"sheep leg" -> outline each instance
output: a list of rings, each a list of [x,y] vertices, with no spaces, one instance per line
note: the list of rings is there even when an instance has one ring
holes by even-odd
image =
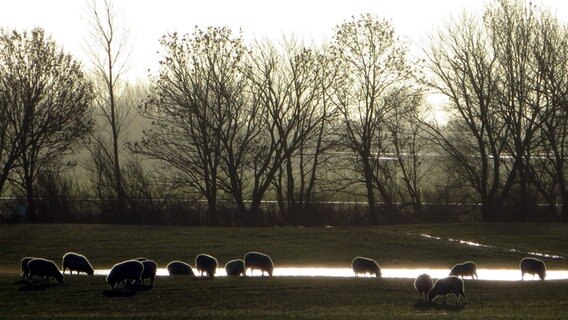
[[[447,302],[446,299],[446,294],[444,294],[443,297],[443,303],[445,306]]]

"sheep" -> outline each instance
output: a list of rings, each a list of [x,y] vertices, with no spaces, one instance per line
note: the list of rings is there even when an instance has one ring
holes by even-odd
[[[33,259],[35,258],[33,257],[24,257],[21,261],[21,265],[22,281],[24,281],[24,282],[28,279],[29,275],[29,273],[28,262]]]
[[[265,270],[269,276],[273,276],[274,266],[272,259],[267,255],[262,253],[256,252],[250,252],[245,255],[244,259],[245,263],[245,274],[247,269],[251,269],[251,276],[253,273],[253,269],[257,269],[261,270],[263,277]]]
[[[478,278],[477,271],[477,266],[474,262],[470,261],[465,262],[460,264],[456,264],[451,270],[449,275],[459,276],[463,279],[464,276],[471,276],[473,280],[475,278],[473,277]]]
[[[115,290],[115,284],[125,283],[126,284],[134,281],[138,287],[141,283],[141,277],[144,269],[144,265],[140,261],[134,260],[127,260],[122,262],[115,264],[111,269],[106,279],[112,290]],[[117,289],[119,287],[117,284]]]
[[[64,255],[62,260],[63,272],[64,274],[66,269],[69,269],[71,275],[73,271],[77,271],[77,273],[84,272],[91,276],[94,274],[94,270],[92,266],[86,257],[80,254],[78,254],[73,252],[69,252]]]
[[[157,269],[157,265],[155,261],[151,260],[143,260],[145,261],[141,261],[144,267],[141,278],[143,283],[145,278],[146,279],[150,278],[151,284],[150,282],[150,287],[153,287],[153,283],[156,276]]]
[[[227,276],[238,276],[242,274],[244,276],[246,275],[245,271],[246,271],[245,265],[245,261],[241,259],[236,259],[234,260],[230,260],[230,261],[226,263],[225,268]]]
[[[28,277],[28,283],[32,282],[35,276],[43,277],[45,283],[49,285],[49,278],[52,277],[59,283],[63,283],[64,279],[63,275],[60,271],[57,266],[53,261],[41,258],[32,258],[28,263],[29,274]]]
[[[428,293],[428,299],[431,303],[437,296],[442,295],[444,299],[444,304],[446,304],[446,295],[452,293],[456,295],[456,306],[459,302],[460,294],[464,299],[466,305],[468,302],[464,292],[464,281],[460,278],[456,276],[450,276],[448,277],[439,279],[435,282],[433,287]]]
[[[190,265],[181,261],[173,261],[169,263],[168,263],[167,267],[166,267],[170,276],[179,275],[185,275],[194,276],[194,273]]]
[[[376,277],[380,277],[382,276],[382,272],[380,267],[375,260],[363,257],[357,257],[353,259],[352,264],[352,268],[355,273],[357,277],[360,273],[364,273],[375,274]]]
[[[522,274],[522,280],[524,280],[524,276],[526,273],[534,275],[537,274],[541,280],[545,280],[546,274],[546,267],[544,261],[543,261],[539,259],[528,257],[522,259],[520,263],[520,267]]]
[[[205,254],[200,254],[196,257],[195,261],[195,265],[197,270],[201,272],[202,277],[205,271],[209,277],[212,278],[214,277],[218,264],[218,260],[215,258],[209,255]]]
[[[428,292],[432,289],[433,285],[433,281],[430,275],[426,274],[421,274],[415,279],[414,286],[420,295],[421,299],[424,292],[424,301],[428,300],[427,299]]]

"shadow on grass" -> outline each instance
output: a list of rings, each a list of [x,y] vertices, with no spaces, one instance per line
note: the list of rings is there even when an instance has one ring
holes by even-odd
[[[35,283],[29,284],[25,283],[24,285],[19,288],[19,291],[41,291],[52,287],[56,287],[62,285],[57,283],[52,283],[46,284],[42,282],[43,283]]]
[[[137,291],[128,289],[118,290],[107,289],[102,292],[103,295],[107,297],[132,297],[136,295]]]
[[[417,310],[423,311],[434,310],[442,310],[446,311],[459,312],[463,310],[464,306],[464,304],[458,304],[460,305],[452,304],[442,304],[444,303],[439,304],[431,302],[430,302],[419,301],[414,304],[414,308]]]

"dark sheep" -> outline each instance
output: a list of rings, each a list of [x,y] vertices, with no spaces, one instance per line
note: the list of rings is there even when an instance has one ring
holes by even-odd
[[[196,268],[201,274],[202,277],[205,271],[206,274],[207,272],[208,277],[213,278],[215,275],[218,264],[218,260],[212,256],[205,254],[200,254],[196,257],[195,261],[195,264]]]
[[[94,270],[92,266],[86,257],[80,254],[72,252],[68,252],[63,256],[62,263],[63,269],[63,273],[65,273],[66,269],[69,269],[71,275],[73,271],[77,271],[77,273],[83,272],[91,276],[94,274]]]
[[[424,294],[424,301],[427,301],[427,297],[428,293],[433,287],[433,281],[430,275],[426,274],[421,274],[415,279],[414,286],[420,295],[421,299],[422,298],[422,294]]]
[[[53,261],[41,258],[33,258],[28,263],[29,274],[28,279],[28,283],[31,283],[34,279],[34,277],[43,277],[45,283],[49,285],[49,278],[54,278],[57,282],[62,283],[64,282],[64,278],[57,266]]]
[[[28,262],[33,259],[35,258],[33,257],[24,257],[21,261],[21,267],[22,281],[26,281],[29,277],[29,273]]]
[[[372,259],[364,257],[355,257],[352,262],[352,268],[357,277],[360,273],[367,274],[365,273],[373,274],[377,277],[382,277],[382,272],[380,267],[376,261]]]
[[[438,296],[443,296],[444,304],[446,304],[446,295],[452,293],[456,295],[456,306],[459,302],[460,294],[464,299],[466,305],[468,302],[464,292],[464,281],[460,278],[456,276],[449,276],[449,277],[438,279],[434,284],[433,288],[429,291],[428,296],[429,301],[431,302]]]
[[[539,259],[528,257],[522,259],[520,263],[520,267],[522,274],[522,280],[524,280],[524,276],[526,273],[534,275],[537,274],[541,280],[545,280],[546,274],[546,267],[544,261],[543,261]]]
[[[463,279],[464,276],[471,276],[473,280],[474,278],[478,278],[477,271],[477,266],[474,262],[470,261],[465,262],[460,264],[456,264],[451,270],[449,275],[459,276]]]
[[[151,284],[150,282],[150,287],[153,287],[153,283],[156,276],[157,269],[157,265],[155,261],[151,260],[143,260],[145,261],[141,261],[144,267],[144,269],[141,278],[143,283],[145,278],[146,279],[150,278]]]
[[[116,264],[112,267],[106,279],[112,290],[115,290],[115,284],[125,283],[125,286],[131,282],[135,282],[136,286],[141,286],[141,277],[144,269],[144,265],[140,261],[134,260],[128,260]],[[116,288],[118,289],[118,284]]]
[[[264,276],[264,272],[267,272],[269,276],[273,276],[274,266],[272,259],[267,255],[262,253],[256,252],[250,252],[245,255],[244,259],[245,263],[245,269],[251,269],[251,275],[253,274],[253,270],[257,269],[262,271],[262,276]]]
[[[245,276],[246,274],[245,261],[241,259],[237,259],[233,260],[230,260],[230,261],[226,263],[225,268],[227,276],[238,276],[242,275]]]
[[[193,270],[190,265],[181,261],[172,261],[166,267],[170,276],[183,275],[195,276]]]

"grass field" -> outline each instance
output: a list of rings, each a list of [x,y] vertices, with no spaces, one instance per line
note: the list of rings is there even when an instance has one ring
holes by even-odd
[[[157,278],[154,289],[131,292],[112,293],[104,281],[104,277],[66,276],[64,285],[27,286],[19,281],[19,260],[24,256],[39,256],[59,261],[66,251],[75,251],[87,255],[96,268],[107,268],[124,259],[143,256],[156,260],[161,268],[175,258],[192,264],[196,255],[203,252],[216,256],[222,264],[251,250],[263,251],[271,255],[276,266],[327,266],[348,267],[353,256],[362,255],[375,258],[384,268],[407,267],[449,267],[458,262],[473,260],[481,267],[516,268],[523,254],[461,245],[457,243],[423,238],[420,233],[479,242],[505,248],[568,255],[568,233],[562,224],[473,224],[469,225],[418,225],[363,228],[206,228],[82,225],[0,225],[0,319],[153,318],[290,319],[297,318],[326,319],[332,318],[367,319],[496,319],[562,319],[568,317],[568,281],[500,282],[466,280],[466,293],[470,303],[456,308],[453,297],[449,297],[447,305],[422,303],[410,279],[276,277],[272,278],[218,278],[210,280],[164,277]],[[566,260],[547,260],[548,269],[568,269]]]

